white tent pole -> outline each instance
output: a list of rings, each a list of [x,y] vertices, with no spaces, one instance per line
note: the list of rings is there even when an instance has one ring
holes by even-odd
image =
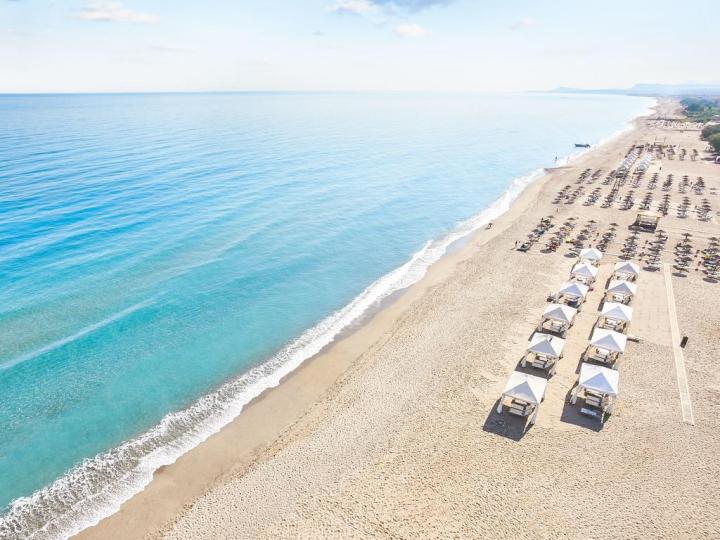
[[[500,399],[499,402],[496,412],[499,414],[503,413],[502,412],[503,402],[504,394],[502,394]]]

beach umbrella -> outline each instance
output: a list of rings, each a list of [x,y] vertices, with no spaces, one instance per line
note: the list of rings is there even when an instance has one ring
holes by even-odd
[[[593,332],[589,345],[599,348],[619,353],[624,352],[626,344],[627,338],[624,334],[610,330],[600,328],[596,328]]]
[[[529,345],[526,351],[550,357],[559,358],[565,345],[565,340],[556,336],[535,332],[532,337]]]
[[[612,396],[618,396],[619,378],[619,371],[588,363],[582,363],[578,383],[578,388],[585,389]]]
[[[503,396],[509,397],[537,405],[541,403],[547,386],[547,380],[543,378],[523,373],[513,370],[503,392]]]
[[[595,248],[588,248],[581,250],[579,255],[581,260],[587,260],[595,262],[599,261],[603,256],[602,252]]]
[[[625,280],[612,280],[609,285],[607,292],[615,294],[626,295],[630,295],[634,296],[636,293],[636,285],[632,283]]]
[[[632,308],[621,303],[611,302],[605,302],[601,311],[601,315],[606,318],[624,322],[631,322],[633,310]]]
[[[547,306],[543,313],[543,319],[559,321],[559,322],[568,323],[572,321],[578,311],[574,308],[563,304],[552,303]]]
[[[598,269],[591,265],[584,262],[577,263],[572,269],[570,274],[573,276],[577,276],[585,278],[595,278],[598,272]]]
[[[589,290],[588,286],[581,283],[571,281],[563,284],[558,293],[560,295],[579,298],[577,297],[585,298]]]

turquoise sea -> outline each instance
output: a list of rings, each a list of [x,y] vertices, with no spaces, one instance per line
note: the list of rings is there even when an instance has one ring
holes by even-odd
[[[469,95],[415,94],[236,93],[232,94],[77,95],[0,95],[0,537],[63,538],[109,513],[148,482],[156,467],[169,463],[235,417],[245,403],[361,319],[384,298],[416,281],[449,245],[501,213],[539,169],[575,152],[575,142],[597,143],[624,128],[630,118],[646,112],[655,100],[617,96],[541,94]]]

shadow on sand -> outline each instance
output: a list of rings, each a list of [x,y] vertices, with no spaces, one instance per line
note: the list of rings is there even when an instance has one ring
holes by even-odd
[[[594,418],[585,415],[580,412],[582,407],[584,406],[584,399],[580,396],[575,405],[570,403],[571,391],[566,394],[563,410],[561,416],[561,421],[570,424],[578,426],[596,432],[602,431],[604,423],[598,418]]]
[[[499,401],[499,399],[494,402],[493,406],[484,423],[483,427],[483,431],[507,438],[514,441],[519,441],[534,427],[529,423],[528,418],[524,418],[512,415],[505,410],[499,414],[496,411]]]

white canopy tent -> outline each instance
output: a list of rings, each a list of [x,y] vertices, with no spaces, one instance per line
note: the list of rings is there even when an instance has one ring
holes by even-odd
[[[550,376],[554,374],[557,361],[562,357],[562,352],[565,344],[565,340],[559,337],[537,332],[532,336],[529,344],[521,362],[522,367],[526,367],[529,358],[531,358],[531,366],[541,369],[548,369]]]
[[[629,261],[621,261],[615,264],[613,272],[613,278],[617,280],[623,280],[632,281],[636,280],[639,275],[640,271],[639,265],[633,262]]]
[[[632,282],[625,280],[612,280],[610,283],[606,292],[606,296],[607,298],[616,302],[627,303],[633,298],[637,290],[637,286]]]
[[[603,253],[599,250],[595,248],[585,248],[580,251],[579,257],[581,261],[588,261],[594,263],[596,263],[602,259]]]
[[[512,399],[508,409],[512,414],[516,414],[522,416],[526,416],[532,413],[530,420],[531,425],[535,423],[540,404],[544,398],[547,385],[547,380],[543,378],[523,373],[517,371],[513,371],[504,389],[499,403],[497,409],[498,414],[502,413],[503,401],[507,398]]]
[[[572,324],[577,312],[578,311],[574,308],[563,304],[553,303],[547,306],[542,315],[542,318],[537,331],[542,331],[546,321],[550,321],[550,330],[564,334]]]
[[[577,386],[573,390],[571,394],[571,403],[576,404],[579,393],[583,392],[586,404],[596,406],[612,415],[614,409],[615,401],[618,395],[619,379],[619,373],[618,371],[595,365],[582,362]]]
[[[617,369],[617,362],[619,355],[623,353],[626,347],[627,339],[625,335],[615,331],[601,328],[596,328],[593,332],[589,345],[583,357],[609,364],[614,364],[614,368]]]
[[[633,309],[630,307],[621,303],[613,302],[605,302],[601,310],[600,327],[618,331],[624,331],[631,320],[632,319]]]
[[[564,296],[574,298],[580,298],[584,299],[589,291],[589,287],[582,283],[570,281],[562,284],[558,293],[559,296]]]
[[[596,267],[589,263],[585,262],[579,262],[572,268],[571,273],[571,277],[579,280],[587,284],[591,284],[595,279],[599,270]]]

